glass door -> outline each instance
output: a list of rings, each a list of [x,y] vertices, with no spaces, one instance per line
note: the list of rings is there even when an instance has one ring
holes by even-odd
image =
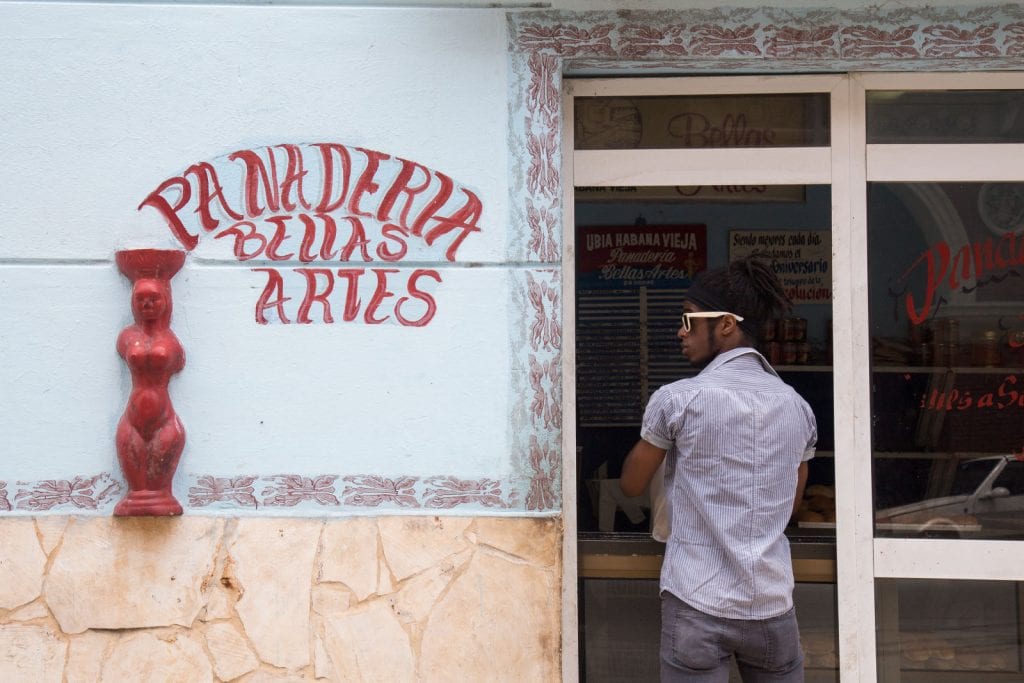
[[[868,357],[871,393],[870,441],[879,680],[884,682],[1023,681],[1020,570],[1024,556],[1024,340],[1024,152],[1024,81],[1017,75],[862,75],[855,79],[856,100],[863,98],[866,117],[866,236]]]
[[[646,676],[657,667],[657,581],[663,547],[650,539],[649,501],[622,499],[613,483],[651,390],[693,371],[671,352],[672,311],[695,268],[722,264],[745,249],[763,249],[781,274],[802,275],[812,266],[792,264],[811,255],[828,266],[828,277],[791,281],[800,302],[794,316],[762,330],[761,349],[815,408],[822,438],[807,502],[787,533],[791,540],[808,680],[928,683],[1023,681],[1024,590],[1024,315],[1024,81],[1011,74],[859,74],[840,76],[579,80],[566,83],[565,113],[566,246],[563,264],[566,329],[564,352],[566,500],[566,535],[579,532],[579,544],[566,552],[566,576],[580,576],[578,599],[565,628],[579,628],[580,674],[585,680]]]
[[[575,521],[578,534],[580,677],[587,681],[657,680],[659,628],[658,574],[665,546],[652,538],[650,497],[625,498],[618,487],[618,474],[626,453],[639,436],[639,424],[648,398],[660,386],[697,373],[682,356],[676,336],[683,295],[696,272],[747,255],[770,261],[796,306],[788,317],[769,321],[760,332],[759,349],[812,406],[819,425],[819,441],[803,506],[788,530],[797,584],[795,599],[807,653],[808,681],[838,681],[839,669],[835,574],[837,487],[835,462],[843,454],[834,430],[833,331],[836,262],[834,231],[838,216],[848,216],[843,194],[835,195],[834,119],[849,91],[845,76],[818,77],[580,80],[567,83],[573,199],[564,268],[565,300],[571,307],[564,386],[574,388],[566,412],[566,453],[575,454]]]

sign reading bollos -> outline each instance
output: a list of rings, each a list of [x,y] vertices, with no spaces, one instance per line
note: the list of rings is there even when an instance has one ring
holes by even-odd
[[[180,175],[167,179],[141,202],[139,211],[148,206],[161,214],[175,237],[189,252],[196,248],[204,232],[230,244],[236,259],[270,265],[251,269],[265,276],[265,284],[254,309],[257,323],[361,322],[369,325],[390,322],[416,327],[428,325],[437,310],[433,293],[443,279],[436,269],[416,268],[407,273],[396,267],[365,267],[369,263],[395,264],[407,261],[454,260],[466,237],[477,231],[483,207],[478,195],[444,174],[416,162],[371,150],[334,143],[282,144],[239,152],[191,165]],[[276,267],[274,263],[302,264],[296,267]]]

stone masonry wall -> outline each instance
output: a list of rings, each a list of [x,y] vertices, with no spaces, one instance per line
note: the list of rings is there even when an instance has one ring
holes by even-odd
[[[261,681],[556,681],[560,676],[561,525],[553,519],[401,516],[334,519],[184,517],[138,519],[53,517],[11,518],[0,521],[0,681],[43,683]]]

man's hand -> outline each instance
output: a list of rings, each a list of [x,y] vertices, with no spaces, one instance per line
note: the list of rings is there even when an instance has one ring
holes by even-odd
[[[644,440],[640,439],[629,452],[623,465],[620,481],[620,486],[624,495],[632,497],[640,495],[645,491],[665,456],[666,450],[655,446]]]

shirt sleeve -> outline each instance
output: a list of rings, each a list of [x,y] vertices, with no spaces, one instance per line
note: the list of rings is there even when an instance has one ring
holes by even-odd
[[[641,438],[656,447],[668,450],[675,441],[675,431],[670,419],[672,411],[672,403],[671,396],[662,387],[653,394],[646,408],[641,429]]]
[[[816,419],[812,410],[805,400],[803,404],[803,408],[807,422],[808,430],[808,438],[804,453],[802,457],[802,461],[807,461],[811,459],[815,456],[816,446],[818,436],[816,423]]]

